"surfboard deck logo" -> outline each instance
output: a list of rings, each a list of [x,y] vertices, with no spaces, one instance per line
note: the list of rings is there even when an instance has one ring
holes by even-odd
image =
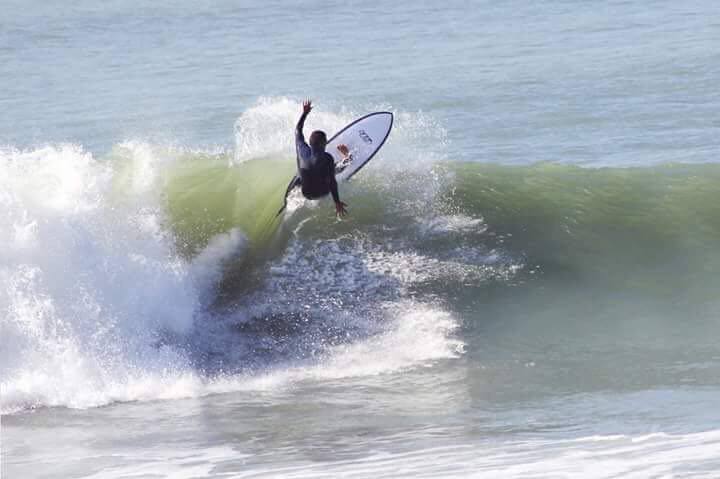
[[[358,134],[362,140],[366,142],[367,143],[371,143],[373,142],[371,138],[369,137],[365,131],[365,130],[360,129],[359,131],[358,129]]]

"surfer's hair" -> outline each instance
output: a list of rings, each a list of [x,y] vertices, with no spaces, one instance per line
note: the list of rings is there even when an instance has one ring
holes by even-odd
[[[327,138],[325,132],[317,130],[312,132],[309,138],[309,145],[314,149],[324,149],[327,143]]]

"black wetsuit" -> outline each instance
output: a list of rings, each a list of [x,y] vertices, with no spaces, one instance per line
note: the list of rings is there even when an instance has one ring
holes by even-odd
[[[317,199],[330,193],[335,202],[339,202],[338,188],[335,176],[335,167],[334,158],[324,150],[315,150],[306,143],[303,134],[304,124],[307,114],[303,113],[296,127],[295,134],[296,151],[297,157],[298,176],[293,186],[300,185],[303,195],[309,199]]]
[[[309,199],[318,199],[330,193],[337,204],[339,200],[338,187],[335,176],[336,173],[334,159],[330,154],[323,150],[313,150],[305,141],[303,134],[303,126],[308,113],[303,113],[300,118],[296,127],[295,134],[298,173],[290,182],[287,188],[283,205],[277,213],[278,216],[283,212],[287,204],[287,197],[295,187],[300,186],[304,196]]]

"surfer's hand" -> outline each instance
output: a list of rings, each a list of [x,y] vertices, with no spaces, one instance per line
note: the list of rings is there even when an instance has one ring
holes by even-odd
[[[304,114],[308,114],[312,109],[312,105],[310,100],[308,99],[306,99],[303,103],[303,112]]]
[[[345,158],[349,156],[349,150],[347,146],[343,144],[341,144],[337,146],[337,149]]]
[[[342,201],[338,201],[336,202],[335,203],[336,213],[338,217],[344,217],[347,213],[346,209],[345,209],[347,205],[343,202]]]

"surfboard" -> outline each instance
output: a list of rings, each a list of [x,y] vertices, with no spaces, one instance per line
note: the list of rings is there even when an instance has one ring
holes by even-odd
[[[335,161],[336,169],[336,178],[338,182],[347,181],[369,162],[386,142],[392,128],[394,118],[392,112],[382,111],[368,114],[353,121],[331,137],[326,146],[326,151],[332,155]],[[296,175],[289,184],[285,194],[285,202],[276,215],[280,215],[285,208],[288,194],[299,184],[299,179]],[[336,147],[341,144],[345,144],[350,152],[350,158],[346,162]]]
[[[354,121],[335,134],[328,142],[326,149],[335,159],[336,167],[336,178],[338,182],[348,180],[353,176],[375,156],[387,139],[392,128],[393,122],[393,114],[389,112],[375,112],[364,116]],[[351,161],[344,165],[342,156],[337,149],[339,144],[344,144],[350,149]]]

